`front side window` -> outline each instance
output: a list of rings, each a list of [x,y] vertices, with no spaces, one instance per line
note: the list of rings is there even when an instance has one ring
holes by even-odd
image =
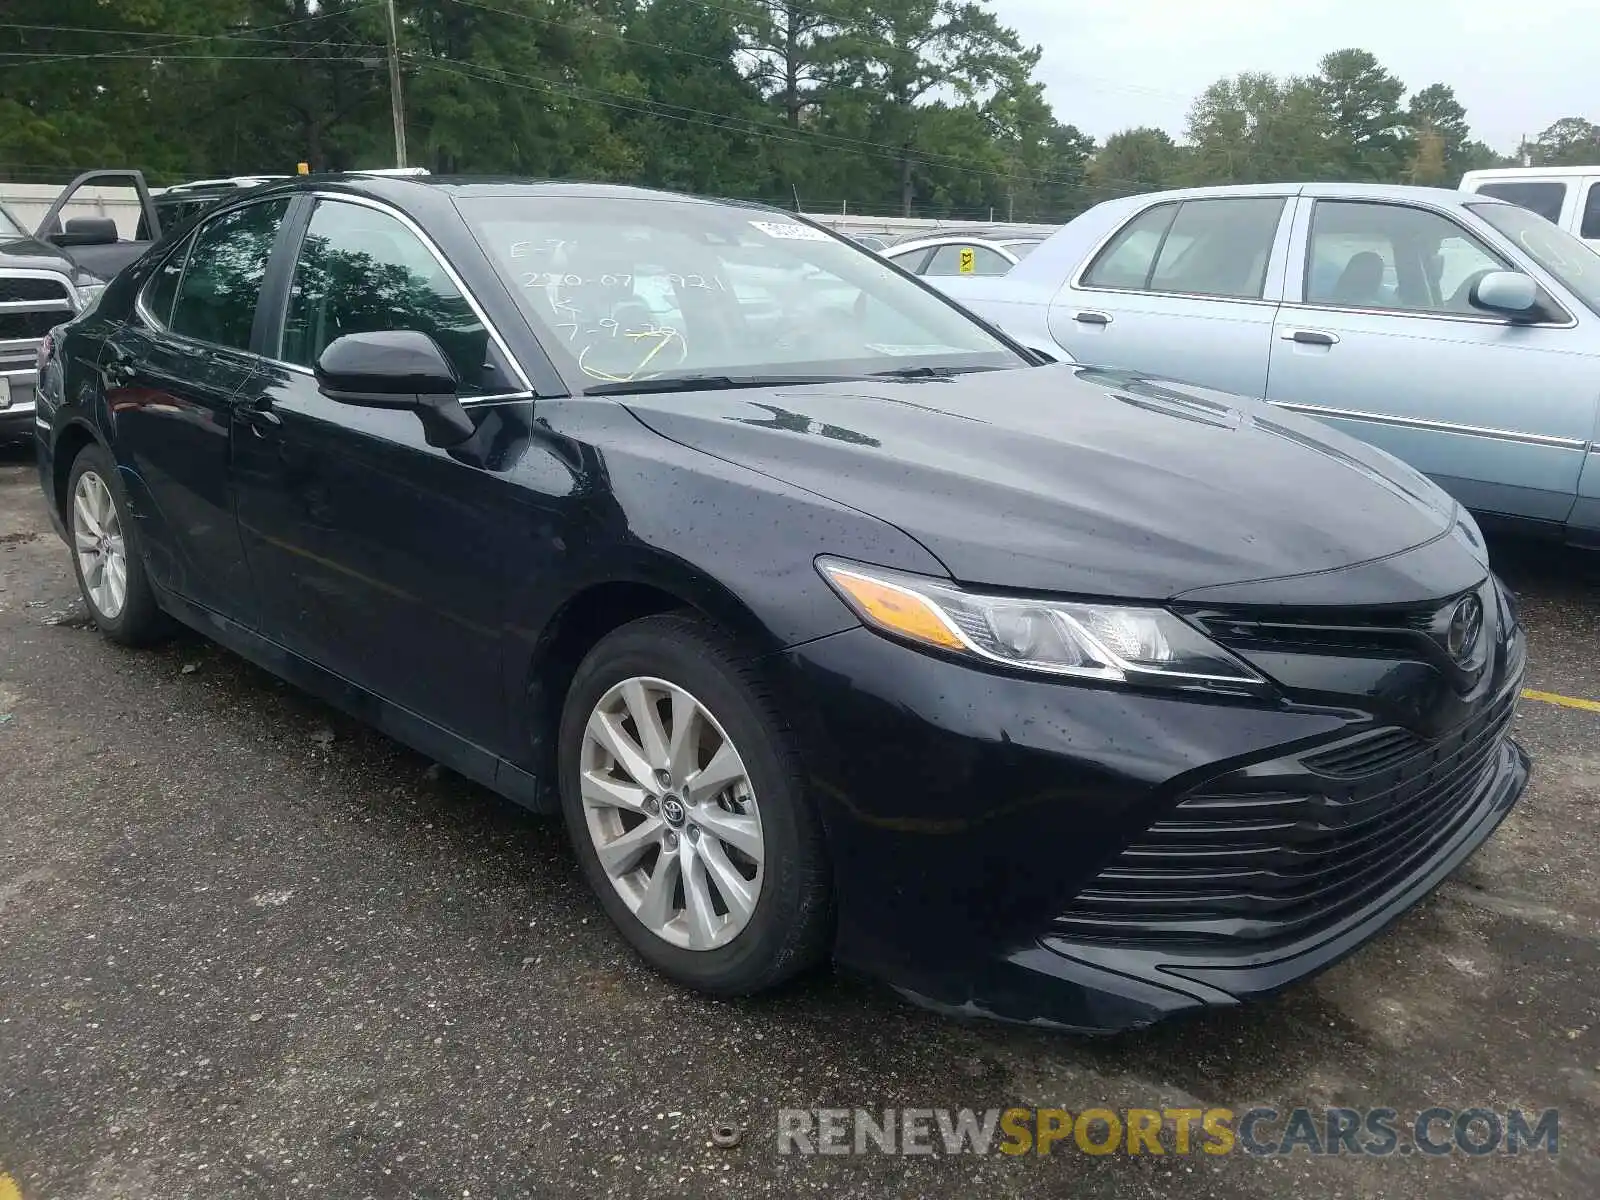
[[[969,245],[965,246],[952,244],[938,247],[921,273],[928,276],[978,275],[995,276],[1007,274],[1013,264],[1002,255],[987,247]]]
[[[1351,201],[1318,201],[1312,217],[1304,298],[1307,303],[1341,307],[1381,309],[1406,312],[1483,317],[1487,315],[1470,303],[1473,287],[1486,273],[1506,269],[1500,259],[1453,221],[1437,213],[1402,205]]]
[[[260,293],[277,233],[288,208],[288,197],[246,205],[221,214],[198,229],[179,285],[171,322],[172,331],[215,345],[248,350]]]
[[[1507,181],[1484,183],[1477,189],[1478,193],[1507,201],[1537,213],[1548,221],[1559,222],[1566,198],[1567,184],[1560,181]]]
[[[147,312],[160,324],[166,327],[170,324],[180,281],[194,236],[190,235],[168,254],[145,285],[142,297],[142,302]]]
[[[1493,227],[1575,295],[1585,306],[1600,315],[1600,253],[1559,227],[1529,211],[1512,205],[1494,204],[1470,204],[1469,208]]]
[[[879,256],[783,214],[736,205],[625,196],[528,194],[466,197],[457,202],[476,238],[549,348],[599,385],[703,374],[853,376],[923,367],[971,369],[1024,366],[1022,358],[955,306],[907,280]]]
[[[423,332],[432,338],[455,368],[463,395],[480,395],[507,387],[499,368],[492,363],[488,330],[432,252],[406,225],[392,215],[361,205],[323,200],[315,209],[302,245],[291,285],[279,359],[311,368],[326,347],[342,335],[401,330]]]

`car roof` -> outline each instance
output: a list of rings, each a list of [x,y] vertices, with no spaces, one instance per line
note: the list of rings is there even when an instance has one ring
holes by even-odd
[[[1008,243],[1026,239],[1003,239],[995,237],[940,233],[894,243],[886,249],[892,256],[916,250],[955,244],[970,246],[986,247],[1004,250]]]
[[[1532,182],[1550,178],[1567,178],[1600,175],[1600,164],[1585,166],[1561,166],[1490,168],[1468,171],[1463,176],[1463,184],[1470,180],[1516,181],[1520,180]]]
[[[295,176],[261,190],[272,191],[336,190],[367,196],[403,206],[410,204],[427,205],[442,198],[465,199],[504,197],[529,197],[668,201],[685,204],[728,205],[781,214],[792,220],[801,219],[785,209],[751,200],[709,197],[621,184],[536,179],[512,176],[410,175],[375,175],[354,173]]]

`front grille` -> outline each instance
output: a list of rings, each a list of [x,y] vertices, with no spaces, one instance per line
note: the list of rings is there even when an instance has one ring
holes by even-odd
[[[10,303],[30,301],[70,301],[71,294],[65,280],[0,276],[0,303]]]
[[[0,342],[21,340],[34,341],[41,339],[55,326],[71,319],[72,313],[64,308],[40,311],[20,310],[0,310]]]
[[[1463,726],[1432,743],[1396,729],[1374,731],[1329,750],[1239,770],[1186,795],[1097,876],[1053,924],[1052,934],[1069,939],[1169,945],[1221,944],[1262,948],[1299,938],[1350,915],[1415,874],[1471,817],[1493,772],[1515,709],[1515,687]]]

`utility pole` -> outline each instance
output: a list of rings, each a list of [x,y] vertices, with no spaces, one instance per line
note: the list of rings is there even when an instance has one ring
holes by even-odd
[[[404,110],[399,56],[398,31],[394,0],[386,0],[389,46],[389,69],[396,166],[403,169],[407,164]]]

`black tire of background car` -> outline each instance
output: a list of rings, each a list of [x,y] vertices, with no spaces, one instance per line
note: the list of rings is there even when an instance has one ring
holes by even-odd
[[[583,874],[622,936],[648,963],[677,983],[716,996],[746,995],[772,988],[825,959],[834,933],[831,873],[819,817],[804,793],[803,774],[791,733],[761,676],[719,629],[693,614],[672,613],[635,620],[604,637],[581,662],[566,698],[559,732],[559,776],[563,813]],[[757,800],[764,841],[763,884],[756,908],[746,928],[727,945],[710,951],[692,951],[671,945],[644,927],[625,905],[599,863],[585,821],[579,783],[579,759],[586,722],[601,697],[618,682],[632,676],[653,676],[685,688],[713,713],[742,756]]]
[[[85,605],[101,632],[111,640],[127,646],[147,645],[171,635],[175,625],[158,605],[146,572],[136,530],[128,509],[114,461],[109,453],[97,444],[88,444],[74,459],[68,483],[65,517],[68,529],[72,565]],[[126,598],[121,612],[116,619],[106,619],[96,611],[83,578],[73,538],[75,519],[73,500],[80,476],[92,469],[106,485],[117,513],[124,537],[127,571]]]

